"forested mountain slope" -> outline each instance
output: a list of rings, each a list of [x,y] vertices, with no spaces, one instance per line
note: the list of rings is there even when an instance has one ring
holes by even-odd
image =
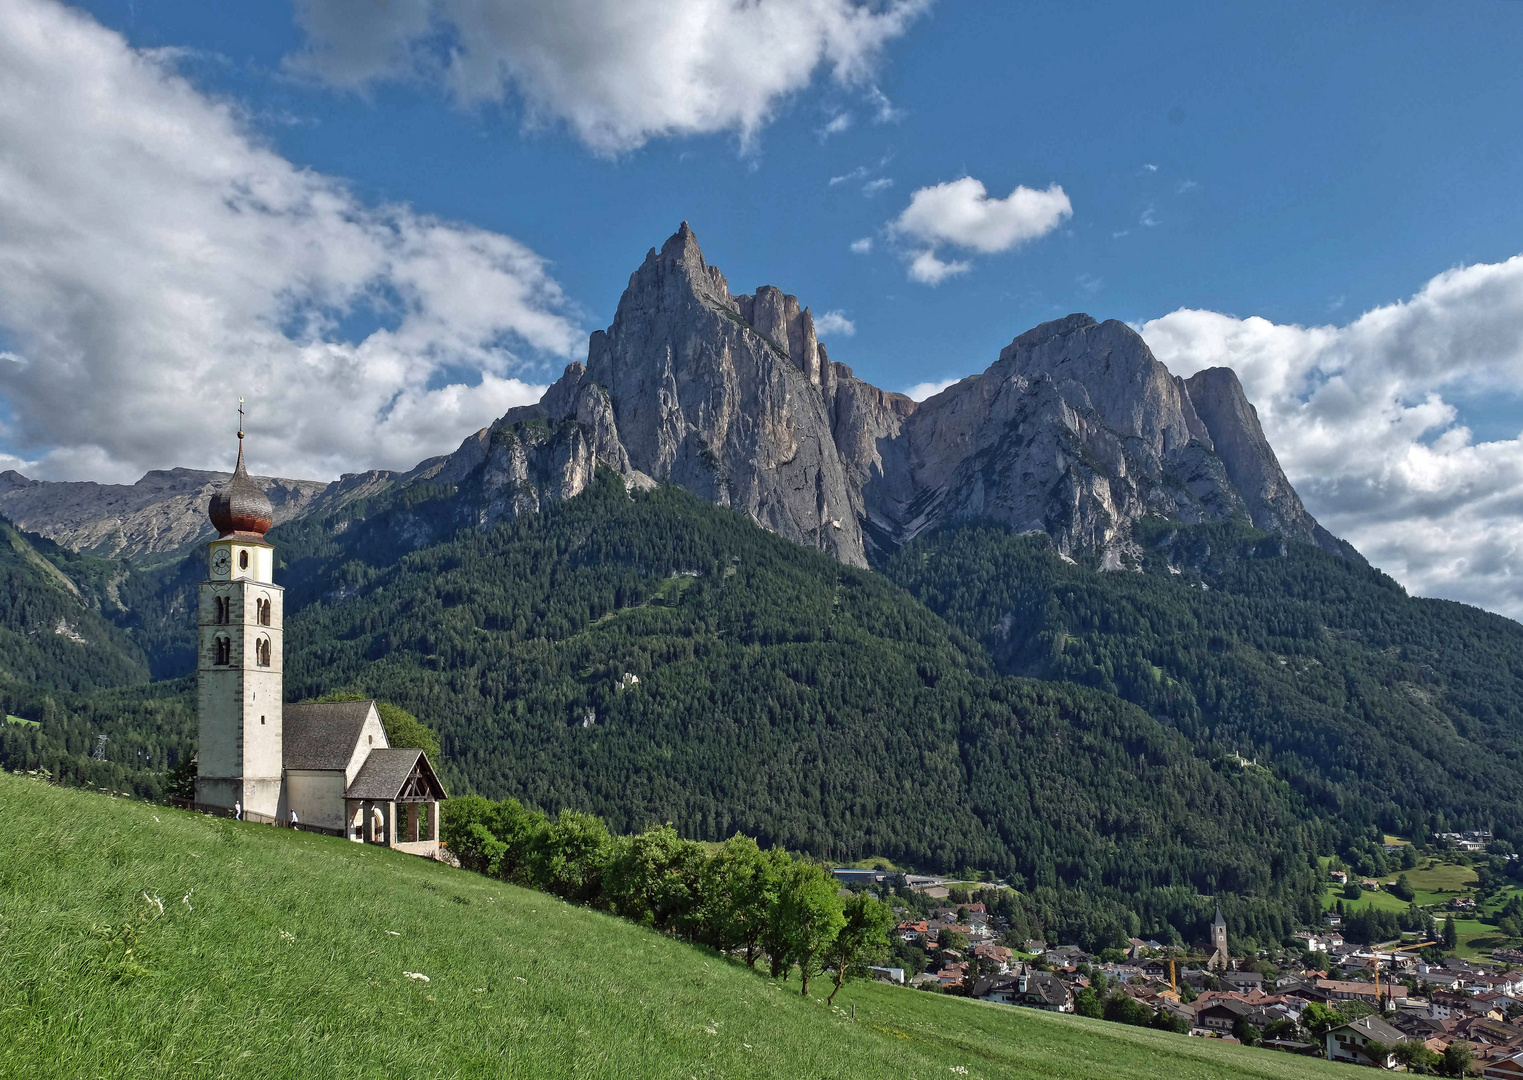
[[[149,670],[144,654],[127,633],[101,614],[103,603],[107,611],[121,611],[115,599],[118,584],[127,576],[124,568],[114,563],[72,553],[39,537],[28,537],[0,517],[0,695],[40,686],[72,690],[83,690],[145,680]]]
[[[1046,679],[1068,680],[1123,696],[1183,733],[1205,754],[1233,752],[1266,765],[1296,786],[1319,812],[1406,836],[1457,827],[1490,828],[1516,836],[1523,825],[1523,625],[1464,605],[1409,597],[1392,579],[1370,567],[1237,524],[1185,526],[1153,520],[1137,531],[1145,542],[1138,573],[1101,573],[1060,559],[1046,540],[988,525],[953,526],[910,543],[889,561],[884,571],[956,627],[980,639],[1002,671]]]

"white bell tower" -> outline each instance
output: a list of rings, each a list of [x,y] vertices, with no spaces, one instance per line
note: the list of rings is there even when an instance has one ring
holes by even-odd
[[[282,589],[273,583],[273,549],[263,537],[272,524],[272,505],[262,489],[249,478],[244,465],[241,398],[239,449],[234,477],[210,500],[209,516],[219,535],[208,544],[208,572],[198,589],[198,696],[199,748],[196,802],[229,809],[239,802],[246,813],[274,820],[280,809],[283,769]]]

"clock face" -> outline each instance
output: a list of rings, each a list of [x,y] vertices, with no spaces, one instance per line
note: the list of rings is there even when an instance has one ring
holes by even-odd
[[[231,556],[229,550],[225,548],[218,548],[212,557],[211,568],[213,577],[226,578],[229,574],[231,566]]]

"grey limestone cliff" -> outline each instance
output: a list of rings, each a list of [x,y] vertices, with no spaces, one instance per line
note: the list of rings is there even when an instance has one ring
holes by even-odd
[[[572,364],[539,404],[511,412],[497,427],[575,419],[588,433],[594,458],[639,481],[672,481],[713,502],[737,509],[773,531],[859,565],[946,521],[981,519],[1048,534],[1064,555],[1095,555],[1103,566],[1120,567],[1138,553],[1131,530],[1147,514],[1188,523],[1234,518],[1347,555],[1356,554],[1316,524],[1286,479],[1234,374],[1220,368],[1183,380],[1171,375],[1129,326],[1076,313],[1018,335],[990,368],[920,403],[861,382],[818,343],[810,310],[772,285],[733,295],[723,274],[705,261],[691,229],[685,224],[632,275],[611,327],[592,335],[586,364]],[[555,480],[545,489],[552,498],[581,487]]]
[[[837,373],[816,340],[811,312],[775,288],[763,287],[752,295],[732,296],[721,272],[707,265],[686,222],[658,251],[653,249],[632,276],[610,327],[591,336],[586,364],[572,364],[539,404],[509,412],[498,428],[536,420],[578,419],[589,430],[598,460],[639,481],[671,481],[712,502],[738,510],[770,530],[854,564],[866,565],[858,506],[834,437],[830,403]]]

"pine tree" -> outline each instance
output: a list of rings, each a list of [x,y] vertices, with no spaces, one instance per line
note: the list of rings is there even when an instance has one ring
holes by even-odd
[[[1451,951],[1455,949],[1457,945],[1457,931],[1453,916],[1449,915],[1445,921],[1442,934],[1442,941],[1445,949]]]

